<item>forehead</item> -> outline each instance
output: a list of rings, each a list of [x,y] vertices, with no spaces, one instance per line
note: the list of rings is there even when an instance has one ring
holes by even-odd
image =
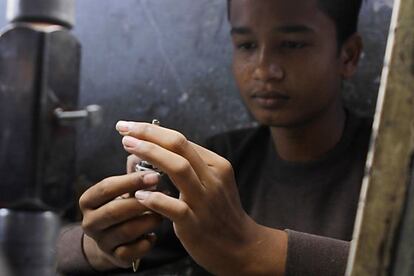
[[[303,25],[313,29],[316,31],[326,31],[327,28],[331,29],[335,27],[334,22],[318,7],[318,0],[231,0],[230,13],[230,19],[232,26],[237,26],[260,27],[261,29],[272,28],[281,25]]]

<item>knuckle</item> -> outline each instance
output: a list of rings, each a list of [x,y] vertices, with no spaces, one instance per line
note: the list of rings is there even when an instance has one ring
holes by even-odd
[[[220,179],[221,178],[228,180],[232,178],[234,174],[233,168],[231,163],[227,160],[223,158],[219,161],[218,171],[218,175]]]
[[[127,246],[120,246],[116,248],[113,254],[115,258],[116,258],[126,263],[130,262],[133,258],[133,257],[130,252],[130,250],[128,250]]]
[[[142,142],[139,148],[139,153],[144,157],[148,157],[151,152],[153,151],[155,146],[153,144],[146,142]]]
[[[103,179],[100,183],[97,184],[96,189],[97,187],[97,192],[99,196],[100,197],[105,198],[110,194],[111,186],[113,186],[113,181],[112,177],[108,177],[110,178]]]
[[[232,173],[233,172],[233,168],[231,164],[227,159],[221,158],[220,162],[220,166],[224,172],[228,173]]]
[[[132,260],[134,260],[143,256],[152,248],[152,243],[145,239],[141,239],[132,244],[118,246],[113,252],[113,256],[120,261],[126,264],[130,265]]]
[[[175,164],[174,171],[179,175],[185,175],[188,171],[190,169],[190,165],[189,161],[185,159],[181,159],[180,161],[175,162]]]
[[[176,215],[178,220],[183,220],[187,218],[190,212],[190,210],[188,206],[187,205],[183,205],[183,206],[177,209],[177,213]]]
[[[174,136],[171,138],[170,145],[171,150],[177,153],[181,153],[184,151],[188,144],[188,141],[186,137],[182,134],[178,132],[176,132]]]
[[[83,193],[79,199],[79,207],[82,213],[84,213],[85,209],[87,209],[88,203],[88,198],[86,193],[84,193],[84,195]]]
[[[86,218],[85,217],[82,221],[81,226],[83,230],[85,233],[86,234],[90,236],[94,236],[91,234],[93,233],[95,228],[94,225],[91,220],[90,220]]]
[[[138,130],[143,136],[147,136],[151,132],[151,128],[154,126],[148,123],[145,123],[140,125]]]

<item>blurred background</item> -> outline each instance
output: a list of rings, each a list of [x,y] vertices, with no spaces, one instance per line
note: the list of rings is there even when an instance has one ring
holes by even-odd
[[[81,0],[76,2],[76,20],[73,32],[82,45],[80,107],[90,104],[99,104],[104,109],[104,123],[92,129],[85,124],[79,123],[77,135],[77,185],[87,186],[110,175],[124,173],[126,154],[121,145],[121,138],[114,129],[115,123],[121,119],[125,120],[150,121],[154,118],[159,119],[164,126],[178,130],[195,142],[202,142],[206,137],[228,129],[238,128],[252,124],[251,120],[239,98],[230,70],[231,48],[225,0]],[[363,6],[360,27],[365,46],[359,70],[355,78],[344,85],[344,97],[349,107],[360,114],[370,115],[374,112],[393,0],[365,0]],[[0,0],[0,26],[6,26],[5,14],[6,0]]]

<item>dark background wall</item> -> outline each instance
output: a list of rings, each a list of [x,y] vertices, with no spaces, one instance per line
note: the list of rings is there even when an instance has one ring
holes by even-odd
[[[79,39],[83,47],[81,93],[81,106],[97,103],[105,109],[104,125],[91,129],[80,123],[78,135],[78,174],[88,181],[94,182],[110,175],[123,173],[126,155],[121,146],[120,137],[113,128],[119,119],[147,121],[157,117],[166,126],[181,131],[189,138],[200,143],[205,137],[230,128],[238,128],[252,123],[240,100],[232,78],[230,69],[231,49],[224,0],[77,0],[77,19],[74,32]],[[362,10],[360,29],[364,39],[365,49],[357,76],[345,84],[344,97],[351,108],[360,113],[368,115],[373,113],[379,83],[383,57],[391,12],[392,0],[366,0]],[[6,0],[0,0],[0,27],[5,25],[5,14]]]

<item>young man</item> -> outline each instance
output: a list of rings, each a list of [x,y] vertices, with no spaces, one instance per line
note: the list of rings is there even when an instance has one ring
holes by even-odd
[[[179,199],[148,189],[159,182],[158,174],[151,173],[134,173],[108,178],[92,187],[81,196],[80,206],[84,216],[82,224],[85,236],[79,228],[69,229],[59,241],[61,269],[75,271],[77,265],[86,264],[99,271],[130,267],[142,258],[142,266],[152,254],[173,256],[174,246],[170,246],[170,251],[151,249],[156,242],[154,235],[145,234],[154,230],[160,222],[160,215],[172,221],[174,233],[189,255],[201,266],[214,275],[342,275],[345,269],[349,241],[351,237],[370,133],[370,123],[345,110],[341,101],[341,82],[354,74],[362,47],[360,36],[355,32],[361,0],[232,0],[229,4],[229,16],[234,47],[233,62],[234,75],[242,97],[248,109],[260,124],[258,128],[235,131],[211,139],[206,145],[216,153],[190,142],[180,133],[161,127],[144,123],[118,122],[117,129],[123,137],[124,148],[133,155],[150,162],[167,174],[180,193]],[[78,242],[73,249],[68,247],[69,241],[82,240],[83,253]],[[124,195],[135,192],[136,199]],[[70,250],[74,250],[70,255],[63,255]]]

